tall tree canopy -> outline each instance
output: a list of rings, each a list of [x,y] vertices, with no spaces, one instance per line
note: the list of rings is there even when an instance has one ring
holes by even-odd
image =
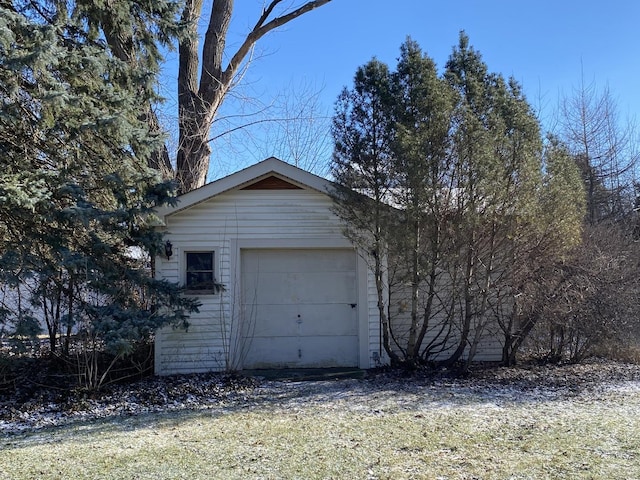
[[[345,234],[357,245],[373,254],[368,258],[375,275],[378,311],[381,323],[385,346],[391,344],[388,312],[386,307],[384,283],[387,274],[382,256],[389,241],[390,223],[394,219],[386,202],[394,186],[392,135],[393,130],[391,78],[387,65],[375,60],[357,69],[352,90],[344,89],[338,99],[332,126],[332,132],[335,142],[333,158],[331,167],[333,177],[340,180],[334,193],[336,200],[336,213],[345,221]],[[389,353],[395,361],[400,361],[392,350],[388,349]]]
[[[196,304],[180,297],[177,287],[150,277],[145,265],[148,253],[154,255],[160,251],[162,238],[153,226],[153,208],[171,200],[172,184],[163,181],[156,170],[148,166],[163,139],[149,127],[146,114],[154,96],[154,79],[158,69],[152,48],[164,34],[163,22],[154,20],[155,6],[119,0],[119,7],[136,13],[158,29],[143,33],[137,41],[148,54],[148,60],[135,65],[112,56],[101,38],[88,25],[83,15],[68,15],[65,2],[18,2],[0,7],[0,143],[3,167],[0,172],[0,282],[28,298],[28,302],[3,306],[1,320],[12,322],[18,332],[28,331],[35,311],[45,318],[53,351],[61,329],[74,330],[102,343],[115,354],[122,355],[130,351],[133,342],[146,337],[158,327],[170,323],[181,323]]]
[[[271,0],[257,13],[255,23],[237,47],[228,47],[227,39],[234,10],[234,0],[167,0],[149,1],[44,0],[40,1],[17,0],[4,2],[8,10],[27,11],[49,23],[63,17],[73,18],[79,35],[90,41],[97,41],[104,45],[112,56],[134,68],[156,68],[161,61],[160,50],[177,46],[179,60],[177,84],[179,138],[175,158],[171,158],[167,145],[160,145],[154,154],[147,156],[148,165],[157,170],[166,179],[175,179],[179,193],[185,193],[205,184],[209,168],[212,138],[211,129],[221,104],[249,66],[252,52],[257,42],[270,32],[327,3],[332,0],[315,0],[303,2],[285,2],[281,0]],[[153,133],[161,133],[161,126],[156,113],[158,97],[148,98],[142,114]],[[202,36],[199,28],[202,18],[208,18],[207,27]],[[147,77],[144,81],[151,81],[155,77]]]
[[[210,131],[219,109],[227,95],[248,65],[247,59],[256,43],[269,32],[305,14],[330,2],[332,0],[314,0],[297,4],[275,0],[266,3],[257,17],[254,25],[235,49],[227,47],[227,38],[234,9],[234,0],[210,0],[207,28],[200,43],[199,21],[205,14],[205,1],[197,0],[150,2],[97,2],[89,0],[79,0],[76,5],[90,24],[104,35],[113,54],[118,58],[133,65],[156,58],[153,40],[167,42],[167,36],[175,33],[171,13],[180,8],[179,24],[182,29],[177,38],[179,59],[177,92],[179,115],[178,123],[179,139],[175,164],[171,160],[165,147],[152,159],[153,165],[167,178],[176,178],[179,192],[183,193],[202,186],[206,180],[211,152]],[[158,122],[151,110],[148,119],[153,128],[158,128]],[[161,34],[154,39],[147,34],[155,26]]]
[[[543,258],[558,258],[580,240],[581,185],[574,165],[550,159],[546,167],[539,125],[517,82],[489,72],[480,54],[471,47],[464,32],[440,76],[433,61],[409,38],[403,45],[395,72],[375,59],[356,71],[353,90],[345,89],[337,102],[333,128],[334,141],[333,174],[338,185],[334,193],[337,214],[345,221],[345,233],[368,254],[377,278],[378,299],[384,347],[392,360],[414,364],[436,360],[448,364],[472,358],[481,337],[498,326],[508,338],[523,332],[518,300],[529,280],[535,279],[530,267]],[[518,346],[515,342],[510,342],[505,362]],[[547,246],[541,257],[535,256],[543,242]],[[550,211],[564,222],[557,223],[548,216]],[[567,188],[560,194],[559,183]],[[562,194],[569,200],[559,201]]]

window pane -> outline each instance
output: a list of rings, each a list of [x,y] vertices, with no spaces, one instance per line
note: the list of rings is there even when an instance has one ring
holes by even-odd
[[[187,271],[213,271],[213,252],[193,252],[186,254],[187,258]]]
[[[187,287],[190,289],[209,289],[213,288],[213,272],[187,272]]]
[[[214,289],[214,283],[215,279],[214,270],[214,252],[186,252],[186,288],[189,290],[210,290]]]

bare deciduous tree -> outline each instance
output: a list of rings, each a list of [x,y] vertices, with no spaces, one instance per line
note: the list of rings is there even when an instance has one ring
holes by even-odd
[[[587,220],[591,225],[606,220],[618,221],[629,211],[634,198],[634,174],[638,164],[637,140],[635,136],[635,127],[632,122],[625,123],[621,120],[615,99],[608,88],[599,90],[595,83],[585,84],[584,79],[579,87],[560,101],[560,128],[559,137],[569,148],[582,172],[587,196]]]
[[[607,87],[599,91],[595,83],[586,84],[582,80],[582,84],[560,102],[559,140],[566,145],[582,176],[587,207],[581,244],[561,261],[549,266],[544,273],[545,279],[537,293],[536,315],[541,321],[532,333],[530,345],[539,354],[553,361],[569,360],[578,361],[607,345],[618,344],[636,336],[639,305],[637,222],[636,178],[638,163],[637,140],[633,123],[621,121],[615,99]]]
[[[227,34],[234,6],[234,0],[215,0],[212,5],[208,26],[204,36],[201,57],[197,31],[198,21],[202,13],[203,0],[187,0],[182,16],[183,22],[187,24],[189,32],[180,42],[179,49],[178,93],[179,123],[180,134],[175,173],[180,193],[200,187],[205,183],[208,170],[211,151],[210,142],[210,129],[219,108],[245,66],[247,57],[258,40],[271,31],[297,18],[306,13],[330,2],[332,0],[319,0],[309,1],[296,8],[288,9],[278,16],[273,15],[276,8],[281,4],[283,0],[273,0],[266,5],[253,28],[235,52],[230,55],[226,47]],[[226,64],[224,58],[230,58]]]
[[[251,93],[238,97],[240,88],[232,92],[234,104],[230,110],[228,102],[223,110],[235,112],[227,117],[221,110],[214,124],[213,130],[220,133],[215,136],[216,148],[212,153],[211,161],[220,163],[220,169],[236,167],[227,165],[227,159],[231,157],[242,157],[248,164],[272,156],[324,177],[328,172],[327,159],[331,157],[332,144],[330,135],[331,117],[329,109],[322,105],[320,95],[323,88],[304,80],[300,82],[292,82],[266,104],[261,101],[260,95],[251,96]],[[248,107],[247,112],[243,113],[243,107]]]

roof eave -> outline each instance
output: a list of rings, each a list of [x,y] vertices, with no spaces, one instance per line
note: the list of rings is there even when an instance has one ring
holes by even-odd
[[[330,181],[273,157],[265,160],[177,197],[175,205],[167,205],[157,208],[156,212],[161,221],[165,223],[165,217],[172,215],[206,201],[225,192],[236,189],[272,174],[277,175],[291,182],[317,191],[324,194],[328,194],[334,184]]]

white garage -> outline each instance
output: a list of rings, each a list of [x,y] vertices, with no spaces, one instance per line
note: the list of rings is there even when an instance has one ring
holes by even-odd
[[[382,345],[376,278],[371,268],[372,252],[358,251],[344,233],[344,226],[336,215],[330,192],[335,186],[329,181],[274,158],[270,158],[179,197],[177,204],[156,210],[160,225],[171,248],[155,259],[155,277],[182,284],[186,294],[196,297],[200,305],[199,311],[190,315],[187,328],[168,326],[155,333],[155,373],[162,375],[202,372],[286,368],[346,367],[370,368],[389,362]],[[502,346],[488,328],[475,356],[489,361],[500,359]],[[408,316],[395,312],[395,332],[401,331]]]
[[[349,367],[371,368],[381,359],[379,322],[374,278],[364,258],[343,234],[343,225],[333,212],[333,204],[329,194],[331,182],[273,158],[271,158],[179,197],[177,204],[157,211],[166,237],[171,243],[171,255],[156,257],[156,276],[185,285],[185,294],[196,296],[201,305],[198,312],[191,315],[186,329],[167,327],[156,333],[155,370],[160,375],[209,371],[272,368]],[[211,288],[217,284],[223,285],[223,290]]]
[[[249,249],[241,251],[242,304],[244,356],[242,366],[249,369],[265,368],[354,367],[358,366],[358,335],[356,257],[354,249]]]

